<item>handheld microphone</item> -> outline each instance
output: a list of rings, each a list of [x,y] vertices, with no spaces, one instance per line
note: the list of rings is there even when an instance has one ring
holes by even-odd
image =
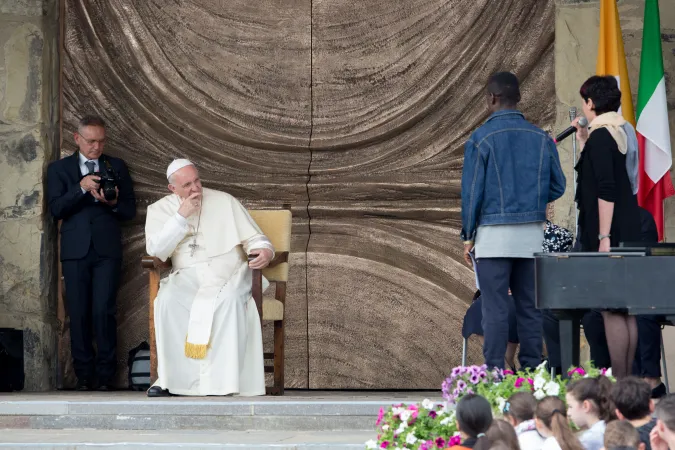
[[[558,143],[573,134],[577,131],[577,128],[573,126],[570,126],[558,135],[555,138],[553,142]],[[584,127],[588,126],[588,120],[583,116],[581,116],[578,122],[579,126]]]

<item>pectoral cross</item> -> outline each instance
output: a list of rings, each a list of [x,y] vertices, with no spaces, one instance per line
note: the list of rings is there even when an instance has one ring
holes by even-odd
[[[193,257],[195,252],[200,246],[195,243],[197,242],[193,241],[193,243],[188,245],[188,246],[191,250],[190,256]]]

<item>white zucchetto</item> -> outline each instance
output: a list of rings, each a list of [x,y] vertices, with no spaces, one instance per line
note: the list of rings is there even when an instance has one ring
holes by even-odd
[[[166,174],[168,180],[172,174],[181,169],[187,166],[195,166],[192,162],[187,159],[176,159],[168,166]]]

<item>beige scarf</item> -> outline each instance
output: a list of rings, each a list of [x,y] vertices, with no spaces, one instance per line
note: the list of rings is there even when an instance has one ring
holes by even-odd
[[[627,122],[622,116],[615,112],[609,112],[597,116],[590,124],[590,133],[600,128],[604,128],[608,130],[613,138],[616,142],[619,150],[622,154],[626,154],[628,147],[628,139],[626,134],[622,127]]]

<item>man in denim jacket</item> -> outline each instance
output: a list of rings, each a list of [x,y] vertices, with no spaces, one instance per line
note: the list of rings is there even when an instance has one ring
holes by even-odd
[[[492,114],[485,124],[478,128],[466,143],[462,181],[462,234],[465,261],[471,266],[470,253],[474,250],[483,300],[484,357],[487,366],[503,368],[508,336],[508,292],[510,287],[516,304],[517,325],[520,344],[519,362],[523,368],[533,368],[540,364],[542,347],[542,316],[535,306],[534,253],[541,252],[543,240],[547,204],[563,196],[566,182],[554,141],[541,129],[528,122],[516,108],[520,98],[518,79],[512,73],[502,72],[491,76],[487,86],[488,105]]]

